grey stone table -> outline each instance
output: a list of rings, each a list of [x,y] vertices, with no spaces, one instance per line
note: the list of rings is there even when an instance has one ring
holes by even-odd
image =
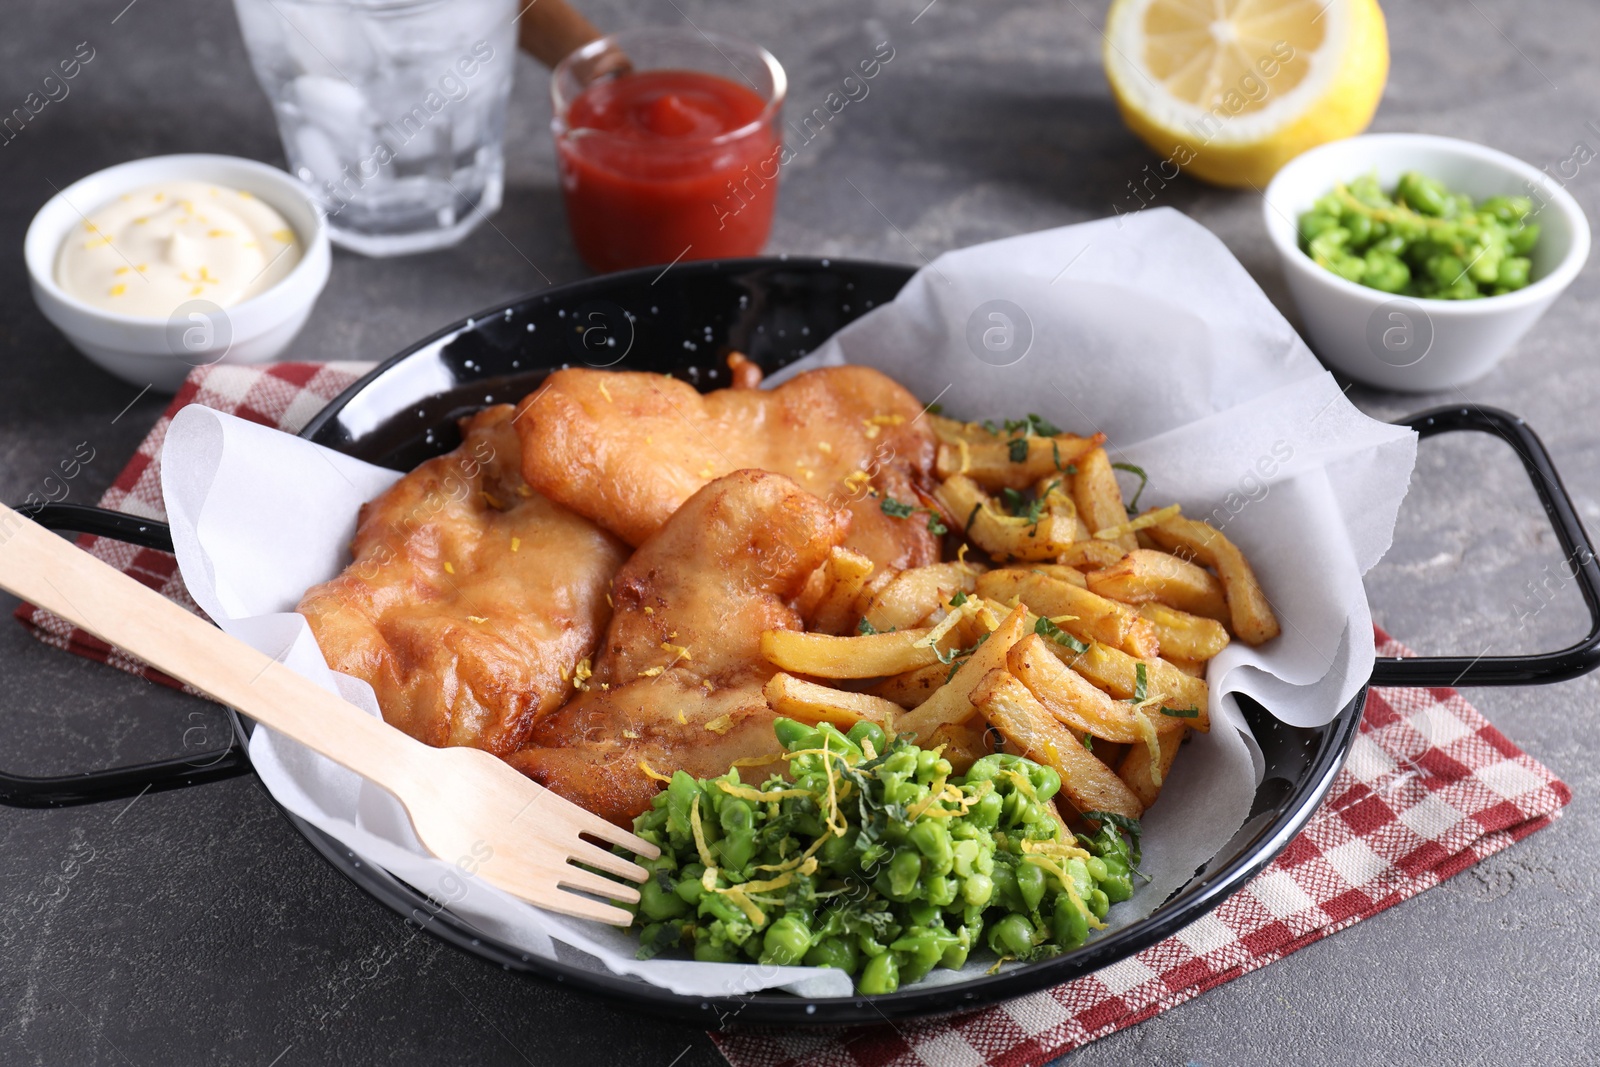
[[[0,1064],[335,1063],[715,1064],[720,1060],[705,1036],[515,978],[409,930],[327,867],[288,826],[252,778],[111,805],[45,812],[0,811]],[[792,76],[791,104],[809,111],[882,40],[894,43],[894,61],[785,171],[772,249],[917,262],[952,247],[1129,210],[1127,183],[1152,159],[1118,122],[1099,65],[1102,0],[826,0],[801,6],[708,0],[595,1],[586,7],[600,25],[696,21],[771,44]],[[1596,1063],[1600,864],[1600,678],[1535,690],[1479,690],[1469,695],[1496,725],[1571,783],[1576,800],[1557,824],[1419,898],[1069,1057],[1073,1065],[1367,1063]],[[270,113],[249,72],[230,6],[215,0],[21,0],[0,37],[0,111],[8,113],[83,40],[95,51],[65,99],[49,104],[0,154],[0,499],[20,500],[85,440],[97,457],[72,484],[72,500],[93,501],[164,405],[81,360],[31,306],[19,248],[30,214],[58,187],[108,164],[151,154],[208,150],[282,162]],[[1583,620],[1575,592],[1553,577],[1559,554],[1513,458],[1493,441],[1428,442],[1390,555],[1368,578],[1376,619],[1420,651],[1529,650],[1574,637]],[[1574,0],[1527,5],[1505,0],[1390,0],[1393,71],[1376,127],[1469,137],[1554,169],[1581,142],[1600,147],[1600,70],[1593,61],[1600,7]],[[475,309],[584,274],[566,237],[552,163],[542,71],[523,59],[513,104],[508,201],[498,216],[453,251],[387,262],[336,254],[333,277],[295,351],[305,359],[377,359]],[[1,765],[44,773],[175,754],[196,722],[220,738],[223,722],[206,706],[38,644],[12,622],[0,621]],[[1545,436],[1587,521],[1599,518],[1600,266],[1593,262],[1508,362],[1464,395],[1521,413]],[[1159,194],[1218,233],[1280,306],[1288,306],[1254,197],[1181,180]],[[1352,389],[1357,404],[1383,419],[1463,396],[1400,397]],[[1568,186],[1594,217],[1600,210],[1592,166]],[[1526,619],[1530,581],[1552,589],[1551,605]]]

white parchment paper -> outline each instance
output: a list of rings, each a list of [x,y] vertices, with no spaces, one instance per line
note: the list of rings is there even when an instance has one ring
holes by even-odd
[[[1233,695],[1249,694],[1294,726],[1328,722],[1369,676],[1374,654],[1369,612],[1360,578],[1386,552],[1416,454],[1412,431],[1369,420],[1355,409],[1239,264],[1211,233],[1175,211],[1162,209],[999,241],[946,254],[918,273],[895,300],[842,330],[802,364],[858,363],[878,367],[952,415],[978,419],[1035,413],[1076,432],[1104,431],[1113,460],[1136,464],[1150,473],[1142,504],[1180,503],[1188,515],[1208,518],[1247,552],[1283,625],[1282,637],[1257,650],[1234,642],[1210,664],[1213,728],[1187,744],[1145,824],[1145,871],[1153,880],[1110,914],[1113,927],[1145,917],[1225,845],[1247,817],[1261,765]],[[371,687],[330,670],[295,605],[305,589],[344,567],[359,507],[399,476],[228,415],[191,405],[175,417],[162,455],[163,488],[182,574],[197,602],[224,629],[377,715]],[[837,971],[632,959],[637,942],[627,932],[541,912],[463,874],[452,859],[427,856],[390,795],[297,744],[261,728],[254,733],[250,755],[265,785],[289,809],[488,932],[533,954],[610,970],[690,995],[731,994],[778,986],[809,996],[849,995],[851,983]],[[959,972],[937,972],[926,981],[960,980]]]

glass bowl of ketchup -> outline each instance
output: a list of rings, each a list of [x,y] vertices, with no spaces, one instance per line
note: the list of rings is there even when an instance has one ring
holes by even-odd
[[[779,118],[787,87],[782,65],[765,49],[733,38],[686,29],[642,27],[599,38],[565,58],[552,75],[553,129],[567,216],[577,250],[590,268],[601,272],[680,261],[754,255],[761,250],[770,231],[782,158]]]

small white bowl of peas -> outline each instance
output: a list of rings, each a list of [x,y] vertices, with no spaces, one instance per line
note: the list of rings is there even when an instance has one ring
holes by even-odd
[[[1590,226],[1576,201],[1549,175],[1509,155],[1471,142],[1423,134],[1369,134],[1323,145],[1294,158],[1277,173],[1265,192],[1264,217],[1310,345],[1329,368],[1373,385],[1410,393],[1456,387],[1488,373],[1574,279],[1590,254]]]

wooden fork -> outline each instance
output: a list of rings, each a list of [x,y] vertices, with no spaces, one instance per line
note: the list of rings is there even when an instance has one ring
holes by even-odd
[[[541,787],[490,754],[465,747],[431,748],[373,717],[12,510],[0,504],[0,587],[51,612],[380,785],[401,800],[423,845],[444,861],[475,860],[477,877],[525,901],[556,912],[623,926],[632,922],[628,911],[582,894],[631,903],[639,901],[638,889],[573,865],[578,863],[638,882],[648,877],[643,867],[579,837],[584,834],[654,859],[660,851],[654,846]]]

